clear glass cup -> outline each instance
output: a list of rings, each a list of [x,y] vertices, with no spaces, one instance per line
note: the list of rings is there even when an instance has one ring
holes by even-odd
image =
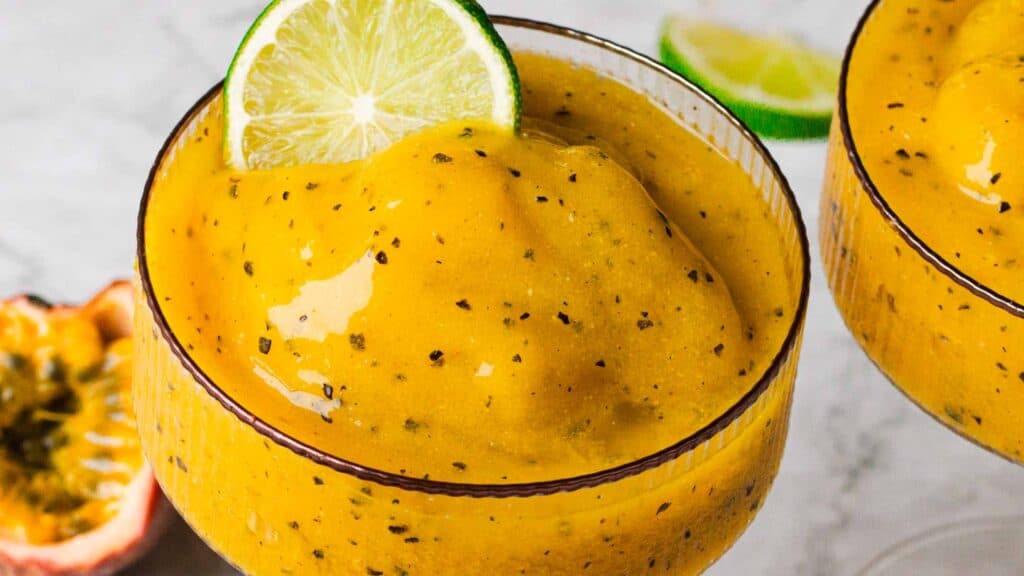
[[[831,132],[825,184],[821,201],[819,239],[828,281],[835,301],[846,324],[869,357],[898,389],[936,420],[977,445],[1020,465],[1024,461],[1024,362],[1012,362],[1024,348],[1024,305],[976,281],[926,244],[898,215],[886,200],[886,191],[876,187],[859,153],[851,128],[846,94],[854,53],[863,31],[881,0],[874,0],[867,9],[848,47],[841,77],[838,104]],[[933,572],[927,568],[942,549],[976,560],[987,558],[995,566],[1005,566],[978,545],[984,538],[1018,537],[1024,533],[1024,526],[1002,521],[988,523],[980,533],[974,525],[956,525],[930,533],[892,550],[872,565],[867,574],[1002,574],[1011,572],[960,570],[956,562],[940,563],[943,569]],[[1006,555],[1006,566],[1018,566]]]
[[[793,193],[763,145],[738,120],[697,88],[648,58],[588,34],[538,22],[502,17],[494,18],[511,50],[546,54],[598,70],[647,95],[733,158],[762,191],[765,206],[784,234],[786,273],[792,282],[786,307],[795,311],[788,334],[767,371],[738,402],[692,436],[634,462],[577,477],[527,484],[464,484],[408,478],[331,456],[280,432],[251,413],[204,374],[166,322],[149,275],[146,250],[146,213],[152,202],[170,201],[161,195],[189,164],[207,162],[183,144],[220,121],[221,86],[216,86],[194,106],[169,137],[154,166],[140,210],[137,333],[136,411],[144,446],[165,493],[200,536],[232,564],[249,574],[330,574],[387,575],[475,573],[578,574],[699,573],[715,561],[739,537],[760,508],[776,474],[783,451],[807,302],[809,277],[807,239]],[[294,496],[316,494],[315,501]]]

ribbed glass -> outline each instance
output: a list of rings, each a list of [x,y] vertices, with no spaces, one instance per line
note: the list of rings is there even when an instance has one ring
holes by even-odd
[[[209,381],[184,350],[164,319],[148,275],[145,247],[145,216],[149,200],[161,194],[182,163],[203,161],[182,143],[205,127],[221,121],[219,86],[202,99],[173,133],[155,165],[140,214],[140,231],[137,331],[136,410],[143,442],[160,482],[172,502],[197,532],[232,564],[249,574],[416,575],[457,574],[699,574],[735,541],[760,509],[777,471],[785,441],[808,292],[807,241],[792,192],[761,144],[736,120],[692,86],[650,60],[602,40],[546,24],[501,18],[498,29],[512,49],[543,53],[591,67],[651,96],[681,122],[692,125],[751,175],[785,236],[787,273],[793,286],[786,307],[795,312],[790,332],[769,370],[739,402],[698,433],[636,462],[584,476],[533,484],[483,485],[445,483],[405,477],[371,469],[320,452],[272,429]]]
[[[969,439],[1009,459],[1024,463],[1024,324],[1024,307],[973,280],[923,243],[886,202],[886,190],[877,190],[857,151],[846,103],[846,85],[857,40],[877,1],[868,10],[850,46],[843,69],[838,107],[831,133],[826,177],[820,210],[820,239],[822,255],[833,296],[847,325],[869,356],[898,388],[936,419]]]

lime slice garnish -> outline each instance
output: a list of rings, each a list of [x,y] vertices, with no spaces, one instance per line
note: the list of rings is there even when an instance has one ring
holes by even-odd
[[[788,139],[818,138],[827,135],[836,96],[840,62],[836,57],[816,51],[791,38],[775,36],[758,36],[721,25],[672,17],[664,25],[661,42],[661,54],[663,62],[720,100],[756,132],[769,138]]]
[[[512,131],[518,128],[520,106],[519,83],[511,55],[480,6],[471,0],[275,0],[264,10],[248,32],[234,58],[225,83],[225,155],[229,164],[236,169],[256,169],[314,163],[341,163],[363,158],[427,126],[463,119],[489,120]]]

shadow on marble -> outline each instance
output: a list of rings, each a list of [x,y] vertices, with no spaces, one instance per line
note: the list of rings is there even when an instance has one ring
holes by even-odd
[[[215,553],[206,546],[202,541],[179,517],[175,517],[167,532],[149,555],[124,572],[122,576],[237,576],[238,572],[234,570]]]

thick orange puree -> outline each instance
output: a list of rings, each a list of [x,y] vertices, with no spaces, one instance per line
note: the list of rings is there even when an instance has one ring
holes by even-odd
[[[890,0],[876,9],[854,52],[847,96],[854,139],[873,181],[898,214],[918,236],[950,262],[980,282],[1013,299],[1024,300],[1024,264],[1020,247],[1024,245],[1024,171],[1020,168],[1024,152],[1024,48],[1020,40],[1024,33],[1024,0],[966,0],[924,3],[910,0]]]
[[[700,247],[716,259],[710,262],[648,194],[638,175],[659,190],[703,195],[689,219],[724,227],[736,217],[709,200],[720,196],[759,200],[749,180],[728,176],[738,171],[700,139],[659,140],[653,115],[631,115],[625,131],[605,146],[563,120],[604,113],[609,101],[657,111],[620,86],[556,62],[531,58],[524,67],[528,108],[528,130],[519,138],[482,124],[459,124],[430,129],[362,162],[335,166],[306,166],[245,174],[218,168],[149,213],[147,234],[151,273],[171,325],[209,376],[253,412],[295,437],[339,457],[409,476],[472,482],[522,482],[583,474],[634,460],[680,440],[718,416],[750,388],[769,363],[769,347],[782,341],[787,284],[761,281],[781,265],[781,241],[771,236],[768,219],[745,222],[728,231],[734,237],[753,226],[771,241],[738,251],[725,235]],[[761,272],[739,277],[742,266],[715,267],[731,258],[747,259]],[[734,285],[760,285],[756,303],[747,291],[729,292]],[[569,89],[550,94],[554,77],[567,77]],[[639,147],[648,165],[631,164]],[[707,171],[687,168],[698,161],[708,165]]]

